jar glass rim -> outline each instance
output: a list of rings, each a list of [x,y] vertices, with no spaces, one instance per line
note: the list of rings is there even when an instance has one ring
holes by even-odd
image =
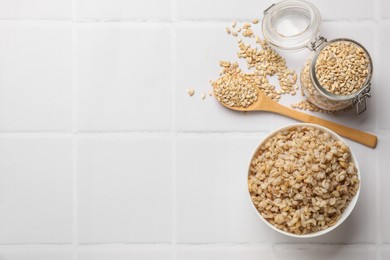
[[[311,61],[310,68],[310,73],[312,81],[314,86],[322,95],[331,100],[338,101],[354,99],[357,95],[371,83],[372,76],[373,72],[373,68],[372,59],[369,53],[365,47],[357,41],[347,38],[337,38],[332,40],[328,41],[321,45],[317,48]],[[335,42],[340,42],[343,41],[351,42],[362,48],[366,55],[369,62],[369,72],[365,82],[362,85],[360,89],[353,93],[349,95],[337,95],[328,91],[320,84],[316,74],[315,67],[318,57],[322,50],[327,46]]]
[[[302,0],[286,0],[272,5],[264,11],[264,16],[262,22],[262,31],[265,38],[270,44],[276,48],[286,51],[293,51],[302,49],[306,47],[318,36],[321,23],[321,16],[319,11],[312,3]],[[291,32],[287,35],[279,31],[282,23]],[[306,23],[302,28],[302,24],[300,24],[298,26],[299,21]]]

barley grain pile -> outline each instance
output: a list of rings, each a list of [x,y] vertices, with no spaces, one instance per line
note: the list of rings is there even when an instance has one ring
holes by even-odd
[[[248,107],[258,99],[253,96],[258,91],[262,91],[270,98],[275,101],[279,101],[282,94],[290,94],[295,95],[298,88],[296,84],[297,80],[297,75],[294,70],[289,69],[286,65],[285,59],[273,50],[266,41],[262,40],[253,33],[252,24],[257,24],[259,21],[255,19],[250,23],[245,23],[240,26],[233,22],[231,28],[226,28],[226,32],[231,35],[238,38],[238,46],[239,50],[237,53],[238,58],[246,60],[248,72],[244,72],[239,66],[237,62],[220,61],[220,66],[223,68],[218,79],[211,82],[215,96],[218,100],[226,105],[236,107]],[[280,88],[278,89],[268,81],[268,76],[277,76]],[[244,42],[241,37],[251,40],[255,43],[256,47]]]
[[[268,139],[258,150],[251,163],[248,184],[252,201],[263,218],[276,227],[286,232],[297,234],[305,234],[323,230],[335,225],[346,208],[359,189],[359,181],[356,168],[352,160],[350,150],[344,142],[333,139],[329,134],[313,127],[299,126],[280,132]]]
[[[350,95],[361,89],[366,82],[369,72],[369,60],[364,50],[355,43],[347,41],[338,41],[330,44],[321,50],[315,65],[315,72],[320,84],[328,91],[336,95]]]
[[[214,94],[217,99],[221,102],[228,106],[235,107],[242,107],[246,108],[255,102],[258,98],[258,90],[263,85],[267,84],[259,79],[259,78],[252,74],[242,72],[237,63],[230,64],[230,62],[221,62],[221,66],[224,67],[222,76],[214,82],[213,81],[212,85],[214,89]]]

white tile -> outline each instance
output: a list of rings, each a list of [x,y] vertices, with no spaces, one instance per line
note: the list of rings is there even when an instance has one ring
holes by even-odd
[[[371,149],[348,140],[351,149],[357,158],[360,169],[361,179],[361,188],[358,201],[354,209],[348,218],[338,227],[329,233],[319,237],[307,239],[298,239],[285,236],[274,231],[274,242],[279,243],[315,243],[338,244],[360,244],[369,243],[373,244],[377,242],[377,222],[375,218],[376,214],[376,203],[377,177],[378,179],[376,161],[377,154],[376,150]]]
[[[112,19],[116,20],[131,19],[170,19],[172,4],[172,0],[135,0],[131,1],[121,0],[78,0],[78,6],[77,15],[79,19]]]
[[[212,243],[235,242],[239,243],[252,242],[266,242],[270,240],[272,230],[260,220],[252,207],[247,190],[247,171],[253,151],[264,135],[259,134],[258,138],[234,138],[214,137],[180,138],[177,142],[177,156],[176,160],[177,166],[177,238],[179,243]]]
[[[343,20],[366,19],[374,19],[374,5],[372,1],[366,0],[354,1],[356,0],[345,0],[341,1],[337,0],[310,0],[319,10],[323,20],[334,20],[339,19]]]
[[[72,1],[66,0],[4,0],[0,0],[0,19],[51,19],[55,20],[62,19],[71,19],[71,7]]]
[[[204,19],[211,19],[215,20],[222,19],[246,19],[261,18],[263,15],[263,10],[269,7],[275,1],[267,0],[263,1],[249,0],[244,3],[240,3],[230,0],[217,0],[213,1],[201,0],[196,1],[186,0],[177,1],[177,8],[178,18],[183,20]]]
[[[48,243],[71,243],[72,225],[72,144],[70,139],[50,137],[46,138],[10,137],[1,137],[0,142],[0,194],[1,199],[0,208],[0,244],[18,244],[27,243],[31,244]]]
[[[381,0],[380,3],[381,17],[385,18],[389,18],[390,16],[390,2],[387,0]]]
[[[257,260],[262,259],[273,260],[272,247],[211,247],[207,248],[195,247],[185,247],[183,248],[179,248],[177,252],[177,260],[243,260],[241,259],[250,260]]]
[[[82,131],[116,131],[139,130],[169,130],[171,126],[171,66],[170,33],[167,26],[146,24],[142,25],[119,25],[84,25],[79,30],[79,83],[79,126]]]
[[[155,138],[137,137],[133,138],[113,136],[114,137],[82,137],[79,142],[79,177],[78,184],[79,203],[78,207],[79,219],[79,243],[140,243],[169,242],[171,235],[171,203],[172,147],[170,138]]]
[[[380,259],[385,260],[390,259],[390,245],[388,244],[384,245],[383,245],[381,249],[381,256],[382,258]]]
[[[52,259],[61,260],[72,260],[73,256],[72,249],[55,249],[47,248],[41,249],[31,248],[31,247],[26,249],[24,248],[2,249],[0,249],[0,259],[5,260],[54,260]]]
[[[387,66],[388,62],[387,58],[390,54],[390,51],[388,47],[388,43],[390,40],[390,25],[384,25],[379,27],[379,51],[378,51],[380,55],[378,64],[377,69],[378,67],[378,86],[377,90],[378,94],[378,105],[382,113],[378,114],[379,122],[379,127],[382,129],[390,129],[390,118],[387,113],[390,109],[390,88],[387,87],[387,84],[390,80],[390,75],[387,70]]]
[[[300,245],[293,245],[289,246],[283,245],[274,247],[275,259],[278,260],[310,260],[314,259],[319,260],[326,260],[330,259],[337,260],[357,260],[376,259],[376,251],[375,246],[349,246],[341,245],[339,246],[335,245],[331,246],[323,245],[306,245],[308,246]]]
[[[64,25],[39,25],[19,24],[17,25],[0,25],[0,33],[2,37],[0,44],[0,131],[39,131],[43,130],[64,131],[70,131],[72,120],[72,65],[71,60],[72,40],[71,27]]]
[[[390,206],[388,202],[388,199],[390,195],[390,191],[388,183],[390,182],[390,177],[387,173],[389,172],[388,162],[390,154],[390,134],[388,133],[386,134],[380,135],[378,143],[378,161],[379,167],[378,172],[380,176],[380,199],[379,197],[380,205],[380,211],[381,215],[380,218],[380,222],[382,238],[382,243],[390,243],[390,226],[387,224],[390,217]]]
[[[134,248],[130,249],[126,248],[107,248],[102,247],[98,248],[80,248],[78,252],[78,260],[106,260],[110,259],[121,260],[135,259],[140,260],[172,260],[172,250],[168,249],[155,249],[147,248],[149,249],[138,248]]]
[[[376,58],[374,48],[374,25],[366,24],[357,24],[345,22],[324,22],[322,25],[321,34],[328,38],[328,40],[339,38],[349,38],[357,41],[363,45],[369,52],[373,59],[374,69],[373,83],[371,92],[372,96],[368,101],[367,107],[367,111],[358,117],[354,109],[347,112],[341,112],[336,116],[317,112],[301,111],[307,114],[309,114],[355,128],[366,131],[374,131],[378,115],[377,107],[375,103],[378,102],[378,97],[383,88],[381,86],[378,82],[379,73],[376,71],[379,66]],[[295,53],[297,54],[285,53],[282,52],[282,54],[295,70],[299,74],[305,61],[308,56],[309,52],[305,52],[303,54]],[[281,104],[288,106],[305,98],[301,96],[300,90],[294,99],[288,96],[281,100]],[[277,118],[274,123],[274,127],[280,127],[295,122],[294,120],[280,117]],[[306,58],[302,59],[302,56],[307,53]]]
[[[237,60],[236,53],[238,49],[236,39],[225,32],[225,25],[221,24],[192,24],[180,25],[176,26],[177,40],[177,61],[176,103],[176,120],[178,130],[187,131],[255,131],[268,130],[272,129],[274,115],[264,112],[243,113],[230,110],[224,107],[213,97],[208,96],[203,101],[201,97],[201,93],[207,93],[212,90],[209,80],[214,80],[218,78],[220,73],[219,60],[228,60],[233,61]],[[195,92],[194,96],[190,97],[187,92],[187,88],[193,88]]]
[[[186,0],[181,0],[177,2],[178,15],[179,19],[231,19],[244,19],[263,18],[263,11],[273,3],[278,2],[269,0],[261,1],[250,0],[243,3],[239,3],[233,0],[222,0],[214,1],[200,0],[196,1]],[[374,6],[371,1],[359,1],[358,6],[354,0],[346,0],[342,1],[332,0],[325,1],[321,0],[314,0],[310,2],[313,2],[319,10],[323,19],[327,20],[332,19],[366,19],[374,17]]]

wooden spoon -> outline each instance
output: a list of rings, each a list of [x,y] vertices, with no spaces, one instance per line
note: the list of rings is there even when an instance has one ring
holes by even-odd
[[[326,120],[291,109],[280,104],[272,100],[265,95],[262,91],[258,91],[258,100],[246,108],[238,107],[232,107],[220,102],[221,104],[230,109],[240,111],[267,111],[279,114],[304,122],[317,124],[328,128],[332,130],[340,135],[345,137],[349,139],[375,149],[377,142],[377,137],[374,135],[352,128],[345,126]]]

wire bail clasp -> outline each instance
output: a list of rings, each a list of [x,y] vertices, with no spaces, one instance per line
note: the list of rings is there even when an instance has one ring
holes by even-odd
[[[318,47],[327,42],[327,38],[326,38],[323,36],[320,35],[316,37],[307,47],[310,51],[316,51]]]
[[[275,3],[271,5],[263,11],[264,16],[266,14],[267,14],[268,11],[274,6],[275,6]]]
[[[353,102],[353,103],[355,106],[356,111],[357,115],[359,115],[366,111],[367,107],[367,98],[370,98],[371,96],[370,92],[369,94],[371,87],[371,82],[370,82],[358,93]]]

